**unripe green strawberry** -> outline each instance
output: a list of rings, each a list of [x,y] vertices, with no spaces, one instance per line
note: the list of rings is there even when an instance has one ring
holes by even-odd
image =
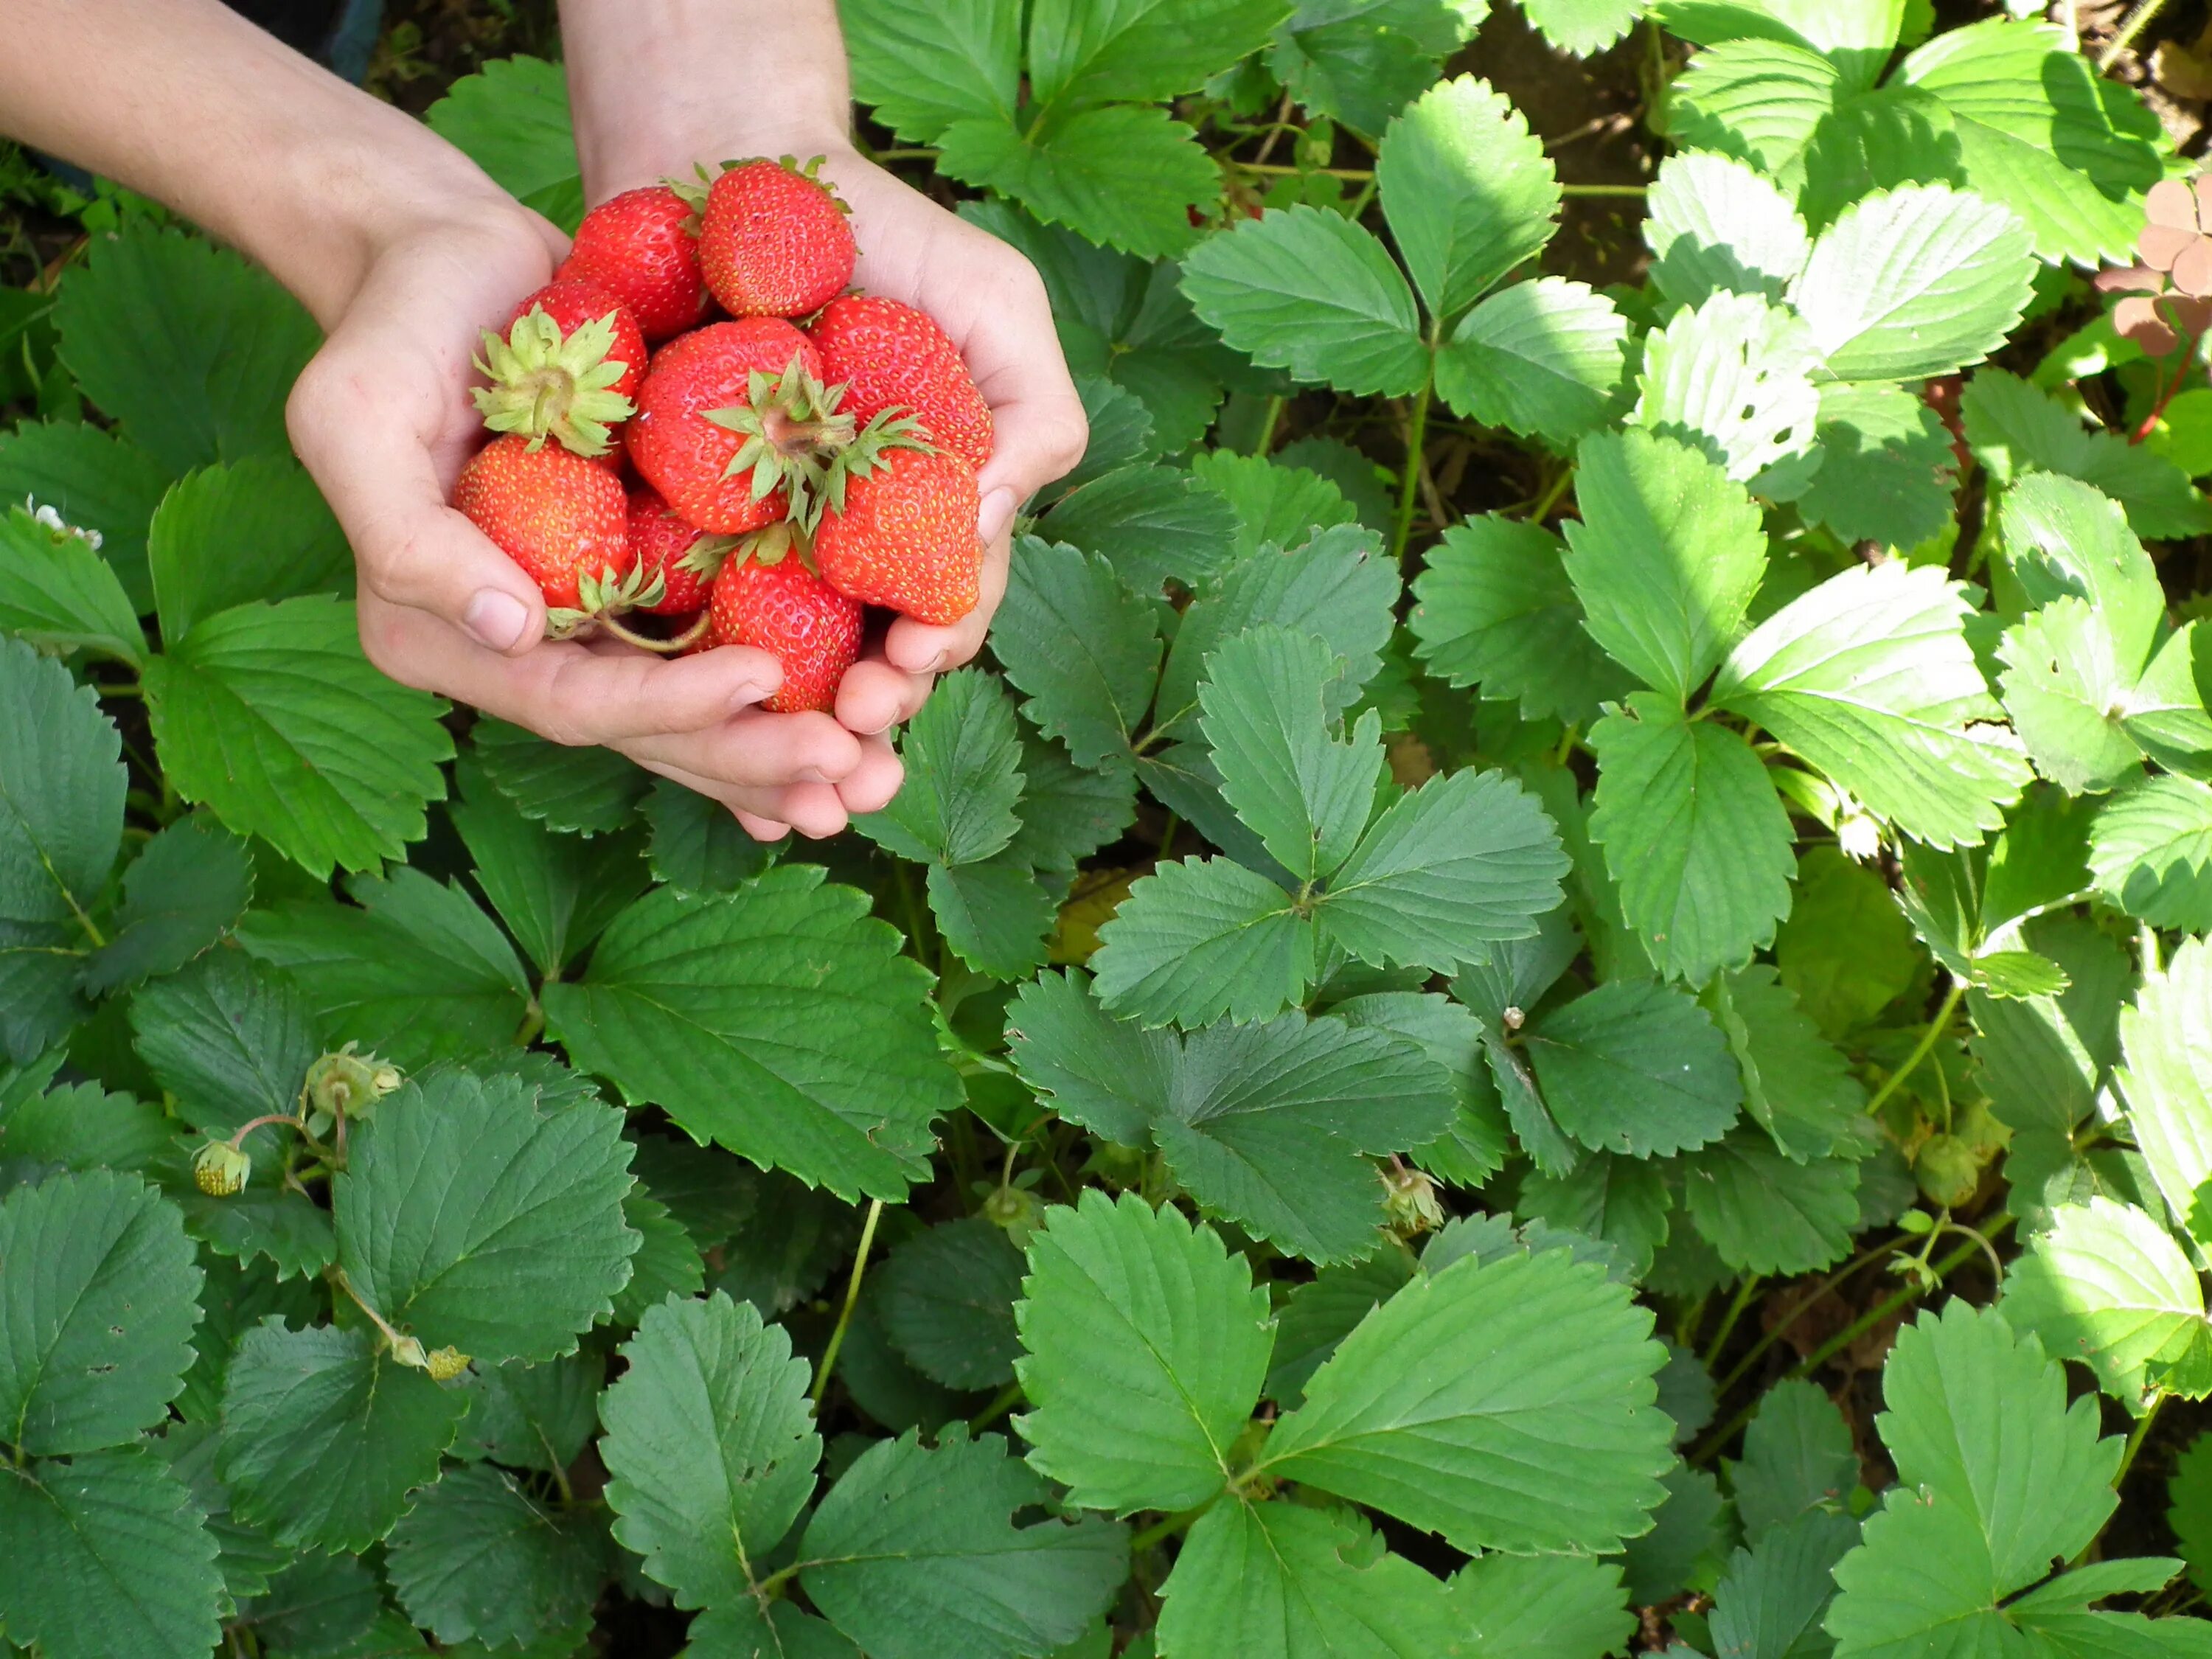
[[[628,543],[627,503],[621,483],[611,471],[553,445],[533,451],[524,438],[509,434],[485,447],[463,469],[453,503],[538,584],[549,606],[548,635],[562,637],[592,618],[624,607],[647,595],[628,579],[633,568]]]
[[[193,1158],[193,1182],[201,1192],[211,1197],[229,1197],[242,1190],[251,1172],[252,1164],[249,1154],[226,1141],[210,1140],[198,1149]]]
[[[667,185],[629,190],[599,204],[585,216],[556,276],[589,280],[617,295],[630,309],[647,341],[659,342],[699,325],[707,317],[711,301],[700,270],[697,244],[698,216],[692,204]]]
[[[852,278],[858,251],[844,204],[817,175],[821,156],[800,168],[789,156],[779,161],[757,158],[737,164],[713,179],[706,192],[699,240],[700,269],[716,300],[734,317],[799,317],[816,310],[842,290]]]
[[[529,296],[517,307],[504,334],[486,331],[476,367],[489,383],[471,393],[489,428],[523,435],[539,447],[550,437],[579,454],[620,465],[620,426],[635,410],[633,397],[644,375],[648,354],[635,319],[617,298],[593,283],[556,281]]]
[[[843,387],[837,410],[862,424],[887,410],[903,410],[931,442],[981,470],[994,452],[992,415],[951,338],[925,313],[896,301],[872,295],[848,295],[830,300],[806,331],[820,351],[824,380]]]
[[[979,494],[974,471],[958,456],[895,446],[878,451],[871,461],[842,479],[842,503],[833,483],[830,506],[814,535],[814,557],[823,577],[839,592],[862,603],[885,606],[934,626],[952,623],[967,616],[978,604],[983,548],[977,533]]]
[[[850,436],[850,423],[830,411],[820,380],[820,356],[802,333],[781,319],[754,318],[709,325],[672,342],[655,354],[638,396],[639,409],[628,430],[630,455],[639,471],[684,521],[719,534],[744,534],[777,521],[813,490],[830,453]]]
[[[750,646],[776,656],[784,671],[779,690],[762,706],[773,712],[827,710],[833,708],[839,683],[859,655],[864,618],[861,605],[837,592],[812,571],[778,529],[736,551],[724,562],[714,580],[710,609],[714,634],[718,644]]]
[[[1951,1208],[1971,1200],[1979,1184],[1983,1164],[1972,1146],[1960,1136],[1939,1132],[1923,1142],[1914,1162],[1915,1173],[1923,1192],[1935,1203]]]
[[[650,485],[641,485],[629,492],[629,539],[640,577],[659,577],[664,590],[660,600],[644,608],[658,615],[679,615],[697,611],[707,606],[714,577],[736,542],[733,538],[700,530],[678,515]]]

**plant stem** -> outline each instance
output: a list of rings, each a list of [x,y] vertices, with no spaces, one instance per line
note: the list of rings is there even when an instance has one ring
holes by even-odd
[[[818,1365],[811,1398],[817,1409],[825,1394],[860,1293],[872,1243],[883,1206],[882,1200],[872,1200],[866,1218],[840,1315]]]
[[[1820,1346],[1786,1375],[1790,1379],[1805,1376],[1899,1309],[1924,1293],[1917,1284],[1909,1284],[1854,1322],[1850,1327]],[[1705,1464],[1716,1455],[1754,1415],[1760,1401],[1754,1398],[1719,1430],[1708,1436],[1686,1461]],[[1985,1238],[1978,1235],[1937,1263],[1933,1270],[1936,1284],[1987,1244]],[[2006,1213],[1989,1226],[1989,1235],[1999,1234],[2014,1219]]]
[[[1539,499],[1528,516],[1528,522],[1540,526],[1556,506],[1571,483],[1575,474],[1575,467],[1571,464],[1563,466],[1559,475]]]
[[[2108,72],[2142,32],[2163,10],[2166,0],[2141,0],[2124,22],[2120,29],[2099,58],[2097,66],[2100,73]]]
[[[2111,1483],[2116,1492],[2127,1476],[2164,1402],[2169,1396],[2163,1389],[2154,1395],[2148,1407],[2131,1431],[2124,1449],[2123,1455]]]
[[[1433,379],[1433,373],[1425,378],[1414,399],[1407,422],[1406,441],[1407,455],[1401,478],[1400,495],[1392,544],[1392,558],[1401,563],[1408,541],[1421,465]]]
[[[301,1119],[290,1114],[279,1113],[258,1116],[246,1122],[229,1138],[228,1144],[234,1149],[240,1149],[246,1137],[258,1127],[276,1124],[287,1125],[304,1133],[305,1126]]]
[[[996,1421],[1022,1400],[1023,1391],[1020,1383],[1009,1383],[980,1413],[969,1419],[969,1429],[971,1435],[979,1433]]]
[[[1166,1516],[1139,1532],[1130,1540],[1130,1554],[1133,1556],[1170,1537],[1186,1529],[1211,1508],[1218,1496],[1196,1508]]]
[[[1863,1252],[1826,1279],[1761,1336],[1723,1379],[1716,1382],[1716,1393],[1723,1394],[1753,1367],[1758,1360],[1796,1322],[1843,1281],[1899,1247],[1897,1241],[1893,1240]]]
[[[1264,459],[1271,451],[1275,433],[1286,401],[1281,394],[1269,397],[1262,426],[1252,452],[1255,456]]]
[[[1709,1371],[1717,1361],[1722,1350],[1751,1300],[1763,1283],[1762,1276],[1752,1273],[1745,1278],[1725,1312],[1705,1357],[1705,1365]]]
[[[1374,177],[1373,169],[1337,168],[1304,168],[1296,166],[1231,160],[1228,164],[1242,171],[1273,175],[1316,174],[1354,180],[1368,180]]]
[[[1644,198],[1648,193],[1649,186],[1642,185],[1563,185],[1559,187],[1563,198]]]
[[[1965,982],[1954,979],[1946,997],[1912,1052],[1877,1091],[1865,1109],[1867,1115],[1873,1116],[1928,1057],[1950,1024],[1966,991]]]

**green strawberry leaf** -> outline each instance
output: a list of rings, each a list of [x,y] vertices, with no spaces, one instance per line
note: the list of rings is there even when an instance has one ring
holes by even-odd
[[[600,1551],[585,1517],[565,1518],[522,1489],[513,1476],[485,1463],[454,1471],[425,1491],[394,1530],[385,1551],[385,1570],[409,1618],[447,1645],[474,1640],[491,1648],[529,1644],[588,1620],[602,1582]]]
[[[109,923],[110,938],[86,960],[83,980],[87,991],[97,994],[149,978],[177,972],[208,950],[236,922],[252,898],[255,872],[246,844],[197,813],[175,821],[154,836],[123,873],[123,899]]]
[[[1553,234],[1560,198],[1554,167],[1519,111],[1486,82],[1465,75],[1434,87],[1400,113],[1383,137],[1376,170],[1380,197],[1393,236],[1432,316],[1452,319],[1514,268],[1540,252]]]
[[[1939,847],[1977,842],[2002,823],[2002,809],[2027,781],[2027,764],[1990,722],[1997,712],[1963,631],[1968,601],[1942,569],[1893,562],[1849,568],[1782,608],[1740,643],[1722,668],[1712,691],[1713,702],[1765,728],[1905,832]]]
[[[1670,1422],[1652,1407],[1663,1350],[1649,1338],[1651,1318],[1598,1268],[1555,1249],[1532,1255],[1516,1250],[1487,1261],[1469,1256],[1413,1281],[1366,1318],[1308,1382],[1304,1403],[1274,1425],[1262,1467],[1441,1534],[1458,1548],[1523,1551],[1613,1550],[1622,1537],[1641,1532],[1662,1492],[1656,1477],[1672,1461]],[[1535,1491],[1507,1472],[1526,1460],[1540,1460],[1547,1478]]]
[[[121,428],[124,435],[174,477],[201,465],[289,453],[283,406],[297,374],[321,342],[320,331],[305,310],[267,274],[229,249],[134,217],[116,234],[99,237],[62,285],[54,315],[62,337],[61,355],[85,396]]]
[[[948,674],[901,735],[900,750],[908,781],[887,810],[859,819],[855,827],[887,851],[917,862],[957,866],[986,860],[1008,845],[1021,825],[1016,811],[1022,794],[1021,753],[1012,706],[996,681],[973,669]]]
[[[1070,1504],[1119,1513],[1194,1507],[1221,1490],[1232,1471],[1231,1452],[1257,1402],[1274,1340],[1265,1288],[1254,1285],[1245,1258],[1227,1251],[1211,1228],[1194,1228],[1171,1206],[1156,1211],[1133,1193],[1115,1201],[1093,1189],[1074,1208],[1054,1207],[1028,1247],[1028,1272],[1015,1312],[1024,1355],[1017,1368],[1030,1412],[1016,1419],[1034,1468],[1068,1486]]]
[[[1600,775],[1589,828],[1618,884],[1623,915],[1662,974],[1697,986],[1710,981],[1717,969],[1742,966],[1754,950],[1769,945],[1790,902],[1792,830],[1763,763],[1743,737],[1712,722],[1688,720],[1677,704],[1656,693],[1640,692],[1627,698],[1627,712],[1608,714],[1590,730],[1589,744],[1599,758]]]
[[[1340,215],[1298,205],[1249,221],[1203,242],[1183,264],[1183,289],[1199,316],[1220,331],[1228,343],[1265,366],[1287,369],[1299,380],[1326,384],[1346,392],[1403,395],[1416,392],[1429,376],[1429,355],[1407,280],[1380,241]]]
[[[1020,1350],[1015,1304],[1021,1292],[1023,1257],[1000,1227],[985,1217],[972,1216],[932,1227],[896,1249],[884,1266],[878,1312],[885,1334],[906,1359],[925,1376],[956,1389],[997,1389],[1012,1380]]]
[[[1940,186],[1913,186],[1872,195],[1848,208],[1814,242],[1804,268],[1790,286],[1789,301],[1805,319],[1831,373],[1844,380],[1915,380],[1947,374],[1989,356],[2017,325],[2031,295],[2035,268],[2028,230],[2006,207]]]
[[[826,1493],[809,1522],[800,1547],[799,1581],[814,1603],[840,1630],[880,1659],[1014,1659],[1072,1642],[1107,1605],[1128,1571],[1126,1529],[1093,1516],[1070,1524],[1048,1516],[1017,1525],[1011,1517],[1047,1502],[1047,1486],[993,1434],[969,1440],[956,1428],[934,1449],[923,1448],[915,1434],[875,1443]]]
[[[239,940],[254,957],[285,972],[304,989],[315,1008],[317,1027],[330,1042],[356,1040],[398,1063],[410,1066],[478,1054],[507,1043],[525,1015],[531,994],[528,978],[511,945],[495,925],[459,886],[442,885],[411,866],[395,866],[387,878],[362,875],[347,884],[358,908],[312,899],[250,914],[239,927]]]
[[[1565,1132],[1590,1148],[1648,1158],[1695,1148],[1718,1139],[1735,1121],[1743,1100],[1742,1082],[1723,1035],[1687,993],[1652,983],[1615,980],[1544,1016],[1529,1027],[1524,1043],[1551,1113]]]
[[[202,1276],[176,1211],[142,1181],[125,1173],[100,1170],[54,1175],[37,1185],[17,1187],[0,1205],[0,1441],[34,1456],[83,1453],[128,1441],[164,1420],[190,1364]]]
[[[1715,293],[1733,293],[1781,301],[1789,284],[1803,268],[1811,246],[1806,228],[1788,196],[1755,167],[1726,155],[1692,150],[1675,153],[1662,162],[1649,192],[1644,235],[1651,255],[1650,280],[1664,296],[1680,304],[1696,307]]]
[[[548,1360],[574,1350],[576,1337],[610,1310],[611,1299],[628,1280],[639,1238],[624,1224],[621,1202],[632,1182],[618,1111],[594,1103],[544,1108],[533,1090],[511,1076],[483,1079],[447,1068],[384,1098],[353,1131],[348,1168],[332,1184],[340,1264],[354,1291],[394,1327],[418,1336],[426,1348],[449,1345],[483,1359]]]
[[[958,1103],[958,1080],[940,1063],[926,1006],[927,974],[896,951],[897,933],[866,915],[868,899],[854,889],[823,884],[819,866],[785,866],[729,895],[695,896],[665,889],[648,894],[614,920],[581,981],[548,987],[544,997],[550,1027],[580,1067],[611,1079],[629,1100],[654,1102],[693,1134],[838,1193],[897,1197],[926,1172],[931,1121]]]
[[[237,606],[319,593],[350,597],[353,590],[353,556],[343,532],[307,472],[288,456],[253,455],[233,464],[192,471],[171,488],[153,515],[149,533],[149,564],[164,640],[172,646],[184,639],[198,622]]]
[[[262,837],[314,875],[326,878],[333,866],[358,871],[396,857],[426,830],[424,805],[445,793],[438,767],[453,750],[440,720],[442,702],[388,680],[362,656],[351,604],[312,597],[239,606],[204,620],[146,665],[145,693],[159,757],[181,796],[209,805],[233,830]]]
[[[0,501],[50,507],[69,526],[95,532],[102,538],[98,552],[121,583],[135,617],[155,609],[146,541],[151,518],[174,475],[123,436],[77,420],[26,422],[0,434]]]
[[[34,1463],[0,1485],[0,1612],[12,1637],[56,1659],[109,1659],[124,1653],[144,1659],[202,1659],[222,1641],[222,1578],[216,1564],[218,1545],[190,1490],[153,1452],[133,1447],[77,1456],[65,1465]]]
[[[133,605],[112,565],[84,535],[42,525],[18,504],[0,515],[0,630],[17,635],[45,650],[64,654],[79,649],[142,667],[149,649]]]
[[[245,1334],[230,1364],[223,1401],[221,1473],[231,1489],[234,1516],[287,1546],[357,1553],[388,1534],[405,1508],[410,1490],[437,1479],[441,1453],[452,1443],[468,1398],[378,1352],[371,1333],[325,1327],[292,1331],[274,1316]]]
[[[607,1431],[599,1446],[611,1475],[607,1493],[616,1539],[642,1557],[647,1575],[670,1588],[681,1606],[740,1601],[750,1595],[757,1567],[787,1533],[811,1495],[821,1449],[805,1395],[810,1367],[791,1355],[789,1338],[781,1327],[763,1327],[757,1310],[718,1293],[705,1300],[672,1299],[647,1312],[636,1334],[622,1349],[627,1369],[601,1399],[600,1413]]]
[[[1045,735],[1063,741],[1078,765],[1097,769],[1128,755],[1133,733],[1152,701],[1161,659],[1157,607],[1122,586],[1105,558],[1024,537],[1016,551],[1005,600],[994,627],[993,647],[1010,681],[1027,696],[1021,712]]]
[[[1741,634],[1750,604],[1765,573],[1767,548],[1758,511],[1742,489],[1703,453],[1674,439],[1633,430],[1592,436],[1580,446],[1577,483],[1582,519],[1567,526],[1567,573],[1583,606],[1587,630],[1612,657],[1652,687],[1684,703],[1712,672]]]
[[[1609,297],[1579,283],[1547,276],[1516,284],[1489,295],[1462,318],[1437,356],[1436,392],[1453,410],[1480,422],[1565,446],[1601,425],[1611,409],[1622,376],[1628,325]]]
[[[21,641],[0,639],[0,1054],[22,1065],[33,1061],[83,1016],[78,986],[82,957],[94,944],[84,921],[95,907],[119,851],[127,778],[120,757],[120,735],[87,690],[75,685],[66,668]]]

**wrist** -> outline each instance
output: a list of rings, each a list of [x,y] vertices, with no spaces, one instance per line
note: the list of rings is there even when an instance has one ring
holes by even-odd
[[[381,253],[398,243],[448,225],[492,227],[509,220],[535,222],[532,216],[459,151],[423,126],[393,111],[396,125],[382,131],[334,130],[293,149],[286,159],[289,187],[281,197],[290,210],[259,211],[245,220],[236,239],[245,252],[264,264],[327,329],[347,308]]]
[[[588,202],[691,172],[693,166],[754,155],[836,154],[850,149],[850,103],[842,46],[832,0],[656,0],[650,27],[640,28],[632,0],[562,0],[562,18],[574,132]]]

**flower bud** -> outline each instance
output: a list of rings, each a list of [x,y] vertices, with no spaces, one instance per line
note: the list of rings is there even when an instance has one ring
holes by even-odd
[[[1915,1173],[1923,1192],[1934,1202],[1949,1207],[1960,1206],[1972,1199],[1979,1184],[1982,1164],[1972,1145],[1955,1134],[1939,1133],[1929,1137],[1920,1147],[1915,1161]]]
[[[392,1339],[392,1350],[394,1359],[402,1365],[417,1369],[428,1370],[429,1361],[419,1340],[410,1335],[399,1335]]]
[[[309,1066],[306,1079],[307,1092],[313,1107],[337,1116],[360,1118],[380,1099],[400,1085],[400,1072],[373,1054],[356,1054],[356,1044],[349,1042],[342,1049],[322,1055]]]
[[[250,1156],[241,1149],[222,1140],[210,1140],[199,1148],[193,1159],[194,1184],[206,1195],[221,1198],[234,1195],[243,1188],[252,1168]]]
[[[1443,1225],[1445,1217],[1432,1180],[1425,1173],[1410,1166],[1385,1168],[1381,1173],[1386,1190],[1386,1226],[1403,1237],[1434,1231]]]
[[[1033,1193],[1019,1187],[1004,1186],[994,1190],[981,1206],[983,1216],[1005,1231],[1010,1243],[1018,1249],[1025,1248],[1030,1236],[1042,1223],[1043,1206]]]
[[[470,1356],[460,1352],[451,1346],[445,1346],[431,1351],[425,1356],[424,1367],[433,1381],[442,1383],[458,1377],[466,1370],[471,1362]]]

